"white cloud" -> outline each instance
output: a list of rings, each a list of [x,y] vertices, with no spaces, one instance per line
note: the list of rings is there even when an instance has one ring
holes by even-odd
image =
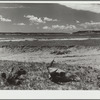
[[[61,30],[66,29],[66,26],[62,25],[52,25],[52,28],[55,29],[60,29]]]
[[[51,30],[51,28],[47,26],[44,26],[43,29],[47,29]]]
[[[76,26],[72,25],[68,25],[68,23],[66,26],[62,25],[52,25],[53,30],[54,29],[67,30],[71,30],[76,29]]]
[[[26,24],[22,23],[14,23],[14,25],[24,26]]]
[[[5,22],[11,22],[11,19],[5,18],[1,15],[0,16],[0,21]]]
[[[39,17],[40,18],[33,16],[35,15],[28,15],[26,16],[24,15],[25,18],[28,18],[32,25],[33,23],[37,25],[40,23],[45,23],[45,21],[44,21]]]
[[[71,30],[76,29],[76,26],[74,25],[69,25],[67,24],[66,28]]]
[[[76,23],[79,24],[81,22],[77,20],[76,19]]]
[[[32,26],[33,23],[37,25],[42,23],[43,24],[47,22],[57,22],[59,20],[55,19],[54,19],[46,17],[40,18],[42,17],[37,17],[33,15],[24,15],[25,18],[28,18],[31,23]]]
[[[100,4],[98,3],[99,4],[95,3],[58,3],[61,5],[72,8],[73,9],[80,10],[89,11],[97,13],[100,13]]]
[[[44,26],[43,29],[50,30],[55,30],[55,29],[64,31],[65,30],[75,30],[76,28],[76,26],[74,25],[68,25],[68,23],[65,27],[65,25],[52,25],[51,27],[47,26]]]
[[[90,21],[92,22],[87,22],[79,24],[79,26],[80,26],[86,29],[100,29],[100,22],[96,22]]]
[[[49,17],[44,17],[44,21],[59,21],[57,19],[47,18]]]

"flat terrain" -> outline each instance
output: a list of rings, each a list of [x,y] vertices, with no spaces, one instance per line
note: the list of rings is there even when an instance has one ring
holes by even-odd
[[[18,86],[10,85],[6,85],[4,84],[2,79],[0,77],[0,88],[1,90],[6,89],[19,89],[46,90],[99,90],[100,88],[100,79],[97,78],[100,74],[100,39],[98,38],[89,38],[89,39],[85,37],[83,38],[75,37],[70,40],[67,39],[69,38],[64,39],[64,37],[56,38],[44,37],[39,36],[41,37],[36,36],[39,38],[29,36],[29,37],[8,36],[8,37],[1,36],[0,49],[0,73],[5,72],[8,74],[12,68],[13,66],[16,70],[20,66],[27,71],[27,76],[26,74],[25,79],[22,84]],[[60,68],[67,72],[65,73],[70,73],[78,75],[81,79],[80,82],[68,82],[61,84],[63,85],[55,83],[50,80],[48,74],[47,67],[54,58],[55,62],[53,66],[53,67]]]

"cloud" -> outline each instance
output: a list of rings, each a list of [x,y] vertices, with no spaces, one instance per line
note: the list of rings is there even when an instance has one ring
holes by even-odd
[[[66,26],[62,25],[52,25],[53,30],[54,29],[67,30],[71,30],[76,29],[76,26],[72,25],[68,25],[68,23]]]
[[[33,23],[37,25],[41,23],[44,24],[46,22],[44,21],[39,17],[40,18],[33,16],[35,15],[26,15],[28,16],[24,15],[25,18],[28,18],[32,25]]]
[[[14,23],[14,25],[16,25],[23,26],[27,24],[22,23]]]
[[[65,25],[52,25],[51,27],[47,26],[44,26],[43,29],[48,30],[55,30],[55,29],[64,31],[65,30],[71,30],[71,31],[76,29],[76,26],[74,25],[68,25],[68,23],[65,27]]]
[[[85,29],[100,29],[100,22],[96,22],[90,21],[92,22],[87,22],[79,24],[79,26],[80,26]]]
[[[5,18],[1,15],[0,16],[0,21],[5,22],[11,22],[11,19]]]
[[[79,24],[81,22],[77,20],[76,19],[76,23]]]
[[[100,5],[95,3],[58,3],[61,5],[72,8],[73,9],[79,10],[90,11],[96,13],[100,13]]]
[[[48,26],[44,26],[43,29],[47,30],[47,29],[51,30],[52,29]]]
[[[47,18],[49,17],[44,17],[44,21],[59,21],[57,19]]]
[[[45,24],[47,22],[57,22],[59,20],[55,19],[54,19],[46,17],[40,18],[42,17],[37,17],[33,15],[24,15],[25,18],[28,18],[31,23],[32,26],[33,23],[37,25],[43,23],[41,24]]]
[[[52,25],[52,28],[55,29],[60,29],[61,30],[66,29],[66,26],[62,25]]]

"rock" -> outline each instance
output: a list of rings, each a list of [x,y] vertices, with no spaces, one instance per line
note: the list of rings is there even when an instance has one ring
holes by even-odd
[[[74,82],[80,81],[80,77],[76,76],[78,75],[74,75],[71,73],[66,73],[65,71],[58,68],[56,68],[52,67],[54,60],[53,60],[50,65],[50,66],[47,67],[47,68],[49,75],[49,79],[54,82],[57,83],[65,82],[76,81]]]

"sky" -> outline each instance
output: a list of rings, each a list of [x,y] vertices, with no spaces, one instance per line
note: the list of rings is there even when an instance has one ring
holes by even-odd
[[[0,32],[59,32],[70,33],[81,30],[99,30],[100,28],[100,4],[98,3],[24,3],[0,3]]]

